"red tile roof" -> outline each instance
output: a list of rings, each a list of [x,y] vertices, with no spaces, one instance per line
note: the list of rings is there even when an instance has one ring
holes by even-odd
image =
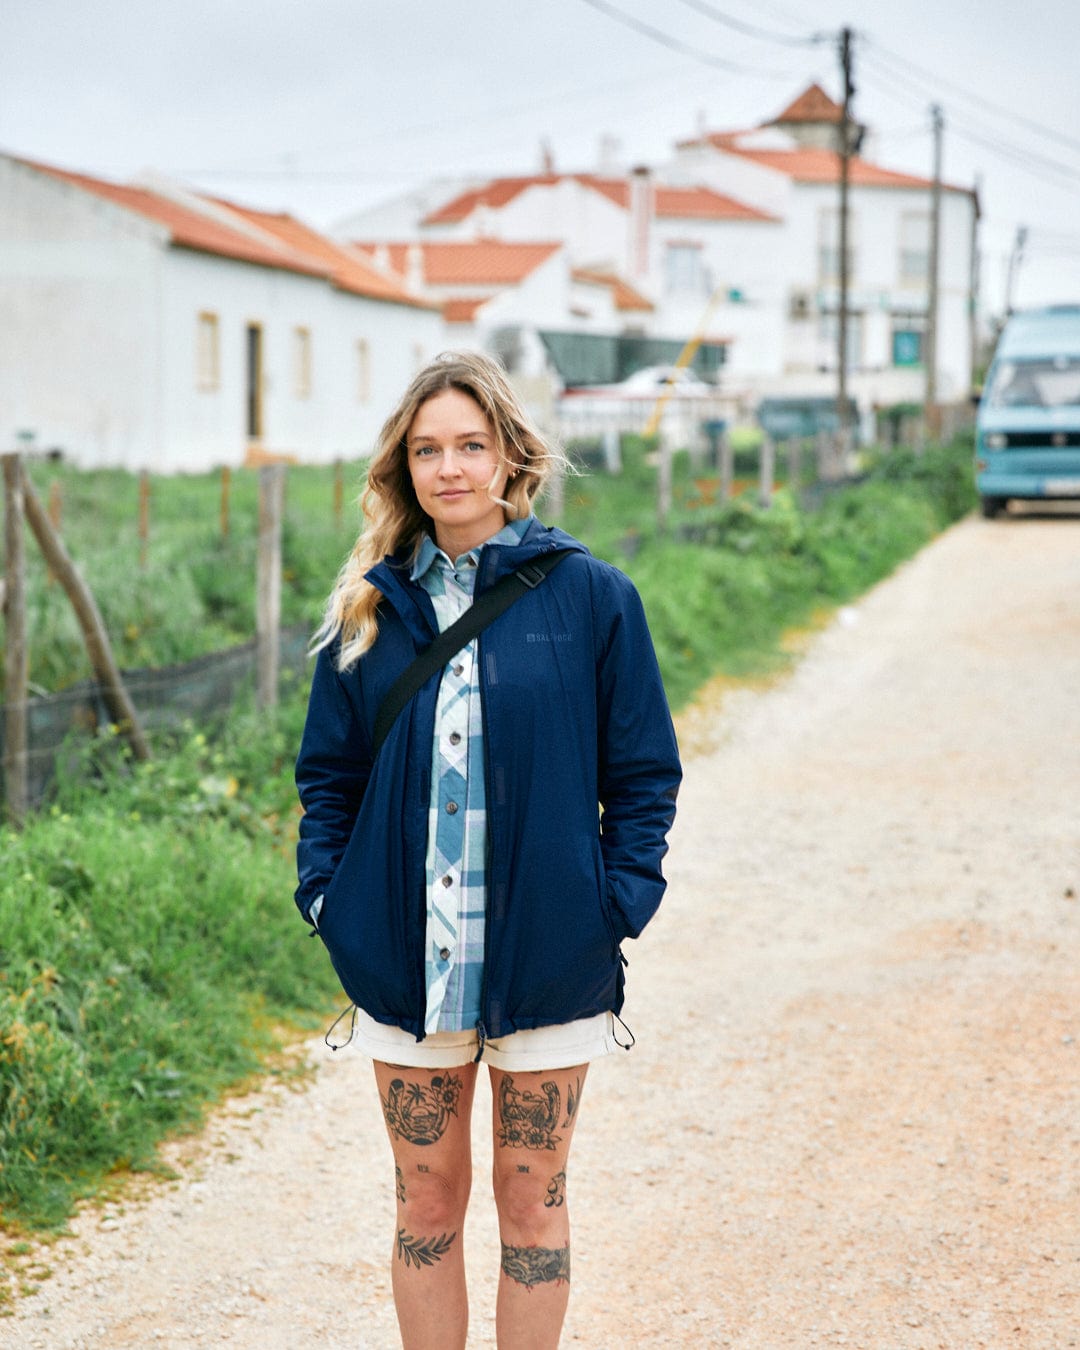
[[[652,311],[655,305],[617,274],[595,269],[577,268],[572,271],[572,280],[583,284],[602,286],[610,289],[616,309],[620,311]]]
[[[561,242],[510,242],[488,239],[465,241],[422,241],[417,245],[422,259],[424,281],[430,285],[510,285],[523,280],[562,248]],[[392,269],[402,275],[407,275],[410,243],[392,242],[385,245]],[[375,242],[358,242],[353,246],[371,257],[380,245]]]
[[[555,186],[564,181],[575,181],[602,194],[621,208],[628,209],[630,198],[629,179],[586,174],[542,175],[495,179],[481,187],[464,192],[428,215],[422,223],[429,225],[456,223],[466,219],[481,207],[496,209],[503,207],[529,188]],[[654,212],[658,217],[766,221],[774,219],[766,213],[706,187],[676,187],[654,184]]]
[[[779,171],[797,182],[817,184],[837,183],[840,175],[840,157],[831,149],[807,147],[783,149],[749,147],[740,143],[743,133],[713,133],[679,142],[679,147],[710,145],[719,150]],[[919,176],[887,169],[854,155],[849,161],[849,181],[853,186],[872,187],[930,189],[932,180]],[[968,193],[969,189],[946,184],[944,190]]]
[[[267,213],[225,202],[221,202],[229,210],[273,234],[288,246],[320,261],[339,289],[370,298],[384,300],[420,307],[431,307],[428,301],[410,292],[398,277],[389,275],[352,249],[319,233],[304,223],[285,213]]]
[[[441,307],[444,320],[448,323],[471,323],[475,318],[480,308],[490,300],[491,296],[481,297],[456,297],[445,300]]]
[[[163,226],[169,231],[171,241],[178,246],[290,271],[316,275],[325,275],[325,269],[316,259],[302,256],[291,249],[272,240],[262,243],[242,230],[232,230],[218,220],[145,189],[121,185],[28,160],[19,160],[23,164],[138,214]]]
[[[427,302],[409,293],[397,278],[388,277],[362,259],[355,258],[347,249],[287,215],[264,213],[219,200],[207,199],[216,208],[213,214],[180,203],[149,189],[122,185],[22,158],[19,162],[166,227],[173,245],[272,268],[330,279],[342,289],[364,297],[426,307]],[[221,217],[221,207],[239,218],[234,230]],[[255,225],[263,238],[244,227]]]
[[[839,123],[842,117],[843,109],[817,83],[813,83],[805,90],[774,119],[764,125],[777,126],[786,124],[816,122]]]

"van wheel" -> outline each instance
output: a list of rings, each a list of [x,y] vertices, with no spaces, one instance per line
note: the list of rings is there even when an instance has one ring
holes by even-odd
[[[991,496],[984,496],[980,498],[982,516],[987,519],[993,519],[1003,512],[1007,503],[1007,499],[1001,497]]]

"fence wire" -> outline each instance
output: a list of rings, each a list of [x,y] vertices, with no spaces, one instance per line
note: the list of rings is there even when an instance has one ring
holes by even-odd
[[[149,732],[209,721],[230,711],[242,693],[254,688],[257,641],[251,641],[183,663],[162,667],[147,667],[122,672],[122,678],[144,729]],[[32,810],[44,803],[62,756],[71,753],[113,723],[100,682],[89,678],[53,694],[33,696],[27,700],[27,804]],[[282,629],[280,637],[280,670],[302,678],[308,667],[306,652],[312,630],[305,624]],[[0,704],[0,756],[4,745],[4,713],[7,705]]]

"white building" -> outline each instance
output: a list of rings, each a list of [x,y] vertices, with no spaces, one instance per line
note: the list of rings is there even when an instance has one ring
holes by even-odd
[[[760,391],[831,393],[835,388],[838,359],[840,158],[835,147],[841,110],[818,86],[812,86],[774,120],[747,132],[703,133],[680,143],[666,174],[693,182],[707,182],[775,214],[781,221],[763,301],[775,317],[775,342],[757,352],[747,369]],[[922,401],[926,390],[925,351],[928,324],[932,181],[893,171],[854,154],[849,161],[848,253],[849,273],[847,352],[850,391],[863,407]],[[977,199],[974,191],[946,184],[941,189],[937,324],[937,399],[942,402],[962,401],[970,390],[975,338]]]
[[[279,454],[305,462],[369,452],[386,412],[416,369],[443,341],[438,309],[409,291],[399,279],[290,217],[247,211],[156,180],[124,186],[0,155],[0,436],[11,447],[20,439],[42,450],[57,449],[78,464],[173,472],[254,462]]]
[[[745,410],[766,394],[826,398],[836,394],[838,357],[839,157],[835,148],[841,108],[813,85],[772,121],[744,132],[702,133],[677,145],[672,161],[651,171],[560,174],[547,165],[542,173],[475,182],[434,184],[342,223],[341,237],[434,244],[562,243],[570,268],[569,304],[562,279],[527,315],[521,294],[501,317],[492,301],[468,309],[468,338],[505,351],[512,344],[495,321],[520,321],[544,341],[549,359],[567,385],[619,379],[635,366],[670,363],[688,339],[701,340],[696,365]],[[932,182],[885,168],[856,153],[849,161],[848,390],[864,410],[924,400]],[[941,193],[936,376],[939,402],[964,401],[970,386],[975,337],[977,199],[973,191],[945,184]],[[638,297],[629,307],[612,303],[618,286]],[[436,297],[442,294],[411,273],[414,284]],[[597,275],[610,279],[607,292],[595,284]]]

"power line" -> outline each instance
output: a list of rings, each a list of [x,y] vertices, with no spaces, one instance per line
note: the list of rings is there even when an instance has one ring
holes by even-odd
[[[790,79],[792,73],[762,70],[760,66],[753,67],[733,62],[702,52],[699,48],[682,42],[662,30],[635,18],[603,0],[583,0],[583,2],[596,10],[670,49],[714,68],[737,74],[753,74],[764,78]]]
[[[953,112],[949,126],[953,134],[983,148],[1045,182],[1060,186],[1063,177],[1070,187],[1080,182],[1080,166],[1075,166],[1039,153],[993,133],[993,139],[974,129]],[[883,61],[879,52],[868,53],[868,65],[876,78],[900,87],[899,99],[908,104],[918,106],[920,95],[910,88],[910,77],[901,75],[892,69]],[[931,77],[915,76],[916,81],[926,88],[925,97],[933,98],[937,92],[930,82]]]
[[[1003,119],[1011,121],[1040,135],[1056,141],[1070,149],[1080,151],[1080,140],[993,102],[948,79],[928,70],[893,52],[871,39],[867,39],[880,56],[885,57],[933,86],[935,90],[942,88],[947,89],[983,109]]]
[[[798,47],[815,45],[832,38],[833,34],[815,33],[804,36],[797,36],[782,34],[773,30],[763,29],[727,14],[703,0],[679,0],[686,6],[722,25],[748,36],[773,43]]]

